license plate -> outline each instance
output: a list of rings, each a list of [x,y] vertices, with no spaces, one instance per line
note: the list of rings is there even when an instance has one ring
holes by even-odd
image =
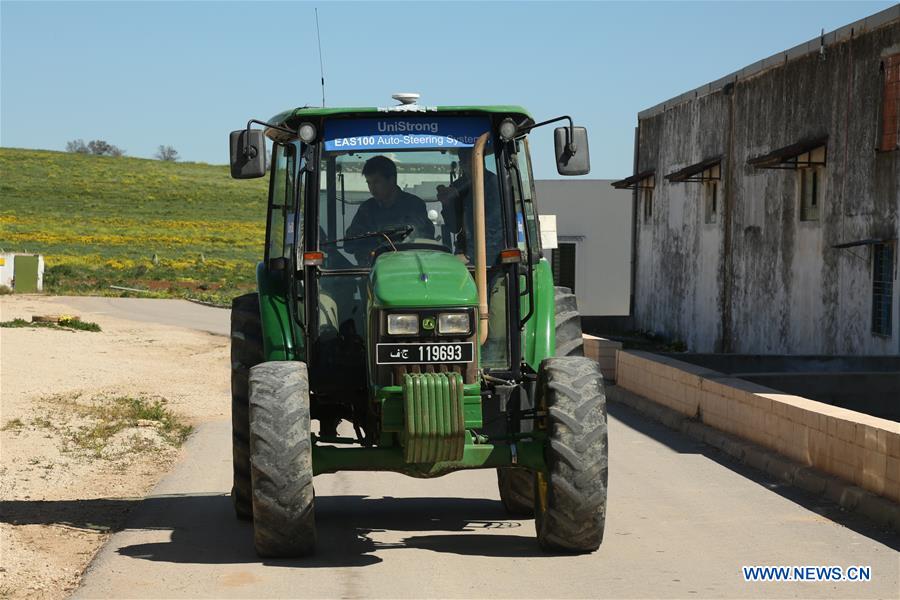
[[[470,342],[451,342],[447,343],[385,343],[376,345],[376,364],[417,364],[462,363],[472,362],[474,357],[474,344]]]

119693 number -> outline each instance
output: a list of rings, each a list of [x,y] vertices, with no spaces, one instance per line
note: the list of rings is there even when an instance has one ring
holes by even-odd
[[[458,361],[462,360],[462,345],[448,345],[430,346],[419,346],[419,359],[424,362],[445,362]]]
[[[459,363],[472,361],[474,352],[473,343],[469,342],[459,343],[399,343],[393,344],[387,343],[377,344],[377,364],[399,364]]]

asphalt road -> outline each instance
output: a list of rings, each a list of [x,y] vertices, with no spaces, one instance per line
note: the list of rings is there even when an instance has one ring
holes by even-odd
[[[682,598],[781,597],[896,598],[900,583],[900,538],[878,531],[868,522],[844,515],[837,506],[808,497],[734,462],[718,452],[645,419],[620,404],[610,406],[610,490],[605,541],[598,552],[578,557],[542,554],[535,541],[533,520],[507,518],[499,502],[494,471],[465,471],[434,480],[418,480],[390,473],[341,473],[316,477],[319,548],[316,557],[303,560],[260,560],[253,551],[251,524],[234,519],[229,497],[231,460],[229,422],[203,424],[186,445],[184,457],[145,501],[121,500],[135,506],[125,529],[113,535],[89,568],[76,598],[225,597],[299,597]],[[747,583],[741,572],[742,565],[870,565],[871,582]],[[205,328],[206,319],[227,323],[227,311],[190,305],[180,318],[167,306],[163,322]],[[153,301],[113,301],[99,299],[115,317],[137,308],[143,320],[153,320]],[[93,525],[102,524],[106,500],[97,501]]]
[[[117,318],[190,328],[228,337],[230,330],[230,310],[221,308],[211,307],[183,300],[74,296],[64,296],[57,299],[77,310],[97,314],[104,314]]]

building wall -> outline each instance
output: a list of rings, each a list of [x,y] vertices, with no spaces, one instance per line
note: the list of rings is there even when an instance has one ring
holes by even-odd
[[[655,169],[654,210],[650,223],[637,223],[638,257],[636,268],[635,319],[638,327],[683,340],[691,350],[702,352],[841,354],[900,354],[900,293],[896,281],[897,247],[895,241],[892,336],[887,338],[871,334],[872,294],[872,246],[836,250],[833,245],[871,238],[897,238],[900,207],[900,151],[877,153],[882,99],[881,65],[886,55],[900,52],[900,17],[885,22],[882,14],[878,28],[846,28],[828,36],[824,52],[793,52],[749,73],[743,72],[640,114],[638,172]],[[827,157],[818,222],[799,221],[798,178],[794,170],[756,169],[746,161],[803,139],[827,133]],[[664,175],[722,154],[718,223],[704,224],[701,184],[666,182]]]
[[[541,213],[557,215],[557,237],[560,242],[576,241],[578,245],[576,257],[576,294],[581,314],[587,316],[620,316],[629,314],[631,286],[631,244],[632,192],[611,188],[609,180],[578,180],[539,180],[535,182],[538,206]],[[545,252],[549,260],[549,251]]]
[[[692,183],[668,183],[663,175],[722,153],[727,143],[727,130],[720,125],[727,119],[727,106],[718,93],[676,107],[654,118],[640,121],[640,141],[639,170],[656,169],[652,216],[647,222],[643,217],[643,206],[636,233],[639,247],[636,276],[635,319],[638,327],[677,338],[692,348],[702,347],[721,338],[721,319],[715,317],[721,307],[721,290],[718,284],[724,275],[722,218],[715,224],[704,224],[701,184]],[[720,197],[724,197],[724,182],[720,182]]]

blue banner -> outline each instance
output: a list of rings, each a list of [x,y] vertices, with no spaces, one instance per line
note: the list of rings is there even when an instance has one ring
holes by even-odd
[[[353,151],[364,150],[453,148],[472,147],[479,136],[490,130],[490,120],[485,117],[405,117],[387,116],[383,118],[344,119],[326,121],[324,131],[325,151]]]

